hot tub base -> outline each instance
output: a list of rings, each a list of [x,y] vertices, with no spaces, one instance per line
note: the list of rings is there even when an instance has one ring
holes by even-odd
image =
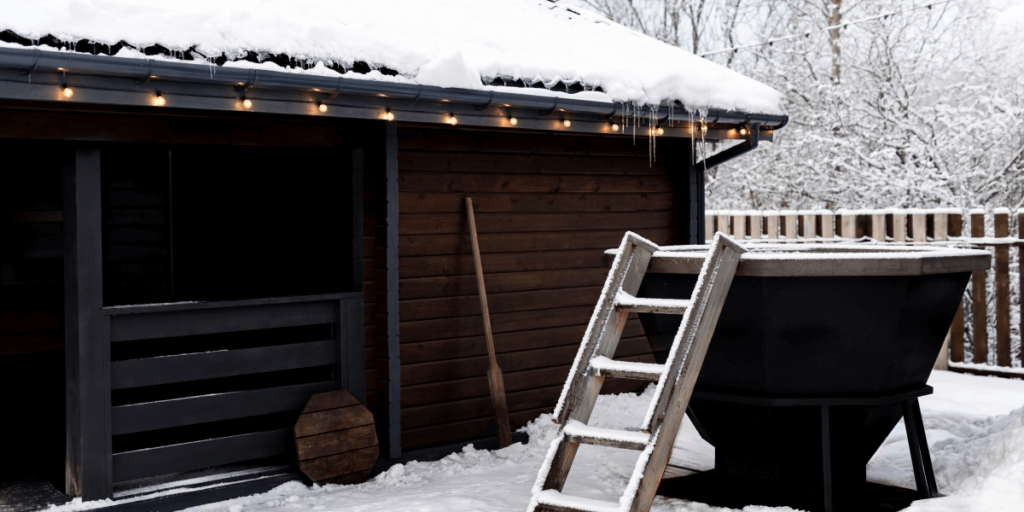
[[[875,450],[901,418],[906,417],[905,425],[918,488],[916,498],[936,497],[937,492],[917,398],[933,391],[928,385],[907,392],[875,396],[805,397],[756,397],[736,394],[696,391],[691,401],[690,415],[702,436],[716,447],[714,479],[730,498],[743,496],[751,504],[792,507],[806,510],[827,512],[865,509],[866,464]]]

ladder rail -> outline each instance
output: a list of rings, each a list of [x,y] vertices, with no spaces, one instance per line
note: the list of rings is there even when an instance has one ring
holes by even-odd
[[[596,355],[614,356],[614,346],[611,354],[597,354],[608,350],[601,350],[602,342],[612,337],[608,328],[614,316],[615,299],[620,289],[631,288],[634,283],[637,289],[650,260],[651,255],[659,249],[657,245],[632,232],[626,232],[605,283],[604,288],[590,320],[583,340],[553,414],[553,418],[556,423],[564,425],[570,417],[585,422],[589,417],[589,411],[582,418],[572,412],[585,412],[577,409],[585,395],[571,392],[583,386],[588,376],[587,369],[590,359]],[[639,278],[626,279],[639,271]],[[608,342],[603,347],[607,349]],[[631,293],[636,294],[635,288]]]
[[[732,263],[732,258],[725,258],[728,253],[734,254],[736,261],[746,250],[720,231],[714,237],[690,299],[691,307],[687,308],[676,334],[665,365],[666,371],[658,382],[654,397],[641,425],[641,432],[652,433],[661,421],[672,397],[672,392],[678,379],[688,364],[689,354],[698,327],[705,319],[712,290],[723,286],[727,294],[736,268],[728,268]],[[721,268],[724,262],[727,268]],[[717,323],[717,312],[714,320]]]
[[[684,418],[701,368],[742,255],[746,250],[720,233],[716,233],[715,239],[722,242],[715,272],[712,277],[717,284],[710,289],[706,297],[706,308],[700,317],[692,326],[692,344],[687,347],[678,377],[674,382],[663,420],[659,422],[653,442],[653,449],[647,461],[636,492],[631,503],[630,512],[645,512],[649,511],[671,454],[675,440]]]

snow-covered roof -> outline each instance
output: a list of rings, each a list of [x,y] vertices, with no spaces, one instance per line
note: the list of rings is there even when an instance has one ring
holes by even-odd
[[[776,115],[785,113],[782,93],[714,63],[621,26],[569,0],[216,0],[184,0],[168,3],[139,0],[34,0],[5,6],[0,28],[16,38],[63,42],[71,46],[95,43],[115,48],[118,57],[144,57],[156,47],[205,65],[207,60],[227,65],[269,66],[280,70],[281,57],[300,66],[284,70],[320,74],[351,74],[362,68],[361,78],[480,90],[489,84],[558,85],[584,99],[657,105],[667,101],[679,101],[688,109],[712,109]],[[279,64],[248,62],[267,58]]]

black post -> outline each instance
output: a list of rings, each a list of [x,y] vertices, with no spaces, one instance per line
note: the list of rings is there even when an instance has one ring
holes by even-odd
[[[393,459],[401,456],[401,409],[400,405],[401,383],[400,347],[399,342],[399,315],[398,224],[399,220],[398,169],[398,137],[397,122],[386,122],[386,217],[387,224],[386,237],[387,339],[389,386],[388,391],[388,417],[389,457]]]
[[[100,315],[103,297],[100,151],[96,149],[79,149],[76,154],[75,166],[64,169],[64,205],[66,404],[66,494],[89,500],[108,498],[112,496],[109,316]]]
[[[830,405],[821,405],[821,430],[822,452],[823,502],[823,508],[824,512],[832,512],[833,506],[833,489],[832,472],[831,449],[830,410]]]

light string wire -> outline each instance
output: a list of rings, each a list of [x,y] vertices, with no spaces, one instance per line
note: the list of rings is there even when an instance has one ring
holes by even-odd
[[[922,9],[930,9],[934,6],[939,6],[953,2],[956,0],[946,0],[944,1],[936,2],[881,14],[870,17],[842,23],[793,35],[770,39],[761,42],[736,46],[698,54],[701,57],[706,57],[717,54],[770,45],[775,43],[804,37],[808,37],[815,32],[823,32],[845,28],[851,25],[855,25],[902,14]]]

